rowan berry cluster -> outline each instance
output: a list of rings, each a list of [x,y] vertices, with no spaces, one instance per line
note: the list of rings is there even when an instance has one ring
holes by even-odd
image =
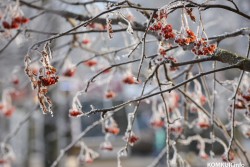
[[[168,24],[166,25],[162,28],[162,32],[160,34],[166,39],[170,39],[173,38],[171,39],[175,38],[175,35],[173,31],[172,25]]]
[[[105,141],[100,144],[100,149],[103,150],[108,151],[112,151],[113,149],[112,143],[109,141],[109,137],[113,135],[118,135],[120,133],[120,129],[117,124],[113,117],[112,116],[111,114],[110,116],[108,112],[107,116],[110,117],[104,121],[103,127],[103,131],[105,134]]]
[[[90,39],[83,39],[82,42],[82,44],[87,45],[91,43]]]
[[[11,3],[5,4],[3,8],[3,5],[0,12],[0,17],[1,23],[3,28],[7,30],[18,29],[23,25],[29,23],[30,19],[24,16],[24,15],[20,7],[20,5],[17,0],[15,4],[15,2]]]
[[[114,118],[111,119],[106,122],[104,130],[105,130],[105,133],[110,133],[111,134],[118,135],[120,131],[119,127],[118,126],[114,120],[112,119]]]
[[[85,65],[89,67],[92,67],[97,65],[97,61],[95,60],[89,60],[83,63],[85,64]]]
[[[159,35],[163,37],[163,38],[167,40],[168,39],[174,39],[175,37],[175,32],[174,34],[172,25],[168,24],[165,24],[161,22],[157,22],[155,23],[149,28],[151,31],[155,31],[158,32]]]
[[[167,20],[167,15],[164,11],[160,11],[154,15],[152,20],[152,24],[149,28],[149,30],[156,32],[165,40],[174,39],[174,42],[183,47],[186,46],[190,46],[192,50],[193,53],[200,56],[203,55],[213,54],[214,53],[216,49],[216,45],[212,44],[211,45],[207,43],[207,41],[203,38],[199,39],[195,34],[193,31],[188,28],[183,32],[178,35],[178,37],[173,29],[172,25],[167,23],[166,18]],[[195,21],[195,18],[192,13],[192,9],[187,9],[186,11],[192,20]],[[160,55],[166,56],[166,51],[162,49],[159,50]]]
[[[172,57],[173,56],[168,56],[167,59],[174,63],[178,62],[177,61],[176,58]],[[170,71],[174,71],[179,69],[179,67],[170,66]]]
[[[3,91],[2,96],[2,100],[0,102],[0,114],[2,114],[6,117],[8,117],[8,118],[12,116],[15,111],[15,108],[12,103],[12,99],[11,95],[12,91],[6,89],[6,90]]]
[[[107,30],[107,26],[102,24],[96,23],[89,23],[87,26],[88,29],[101,30]]]
[[[213,54],[214,53],[216,49],[216,45],[212,44],[210,45],[204,38],[198,39],[197,37],[192,30],[188,29],[186,31],[186,37],[178,38],[174,41],[179,45],[182,46],[186,46],[192,44],[193,44],[192,48],[192,52],[195,54],[200,56],[203,55]]]
[[[49,43],[46,43],[44,47],[43,51],[40,52],[42,57],[41,56],[40,63],[41,61],[41,66],[38,73],[35,73],[33,68],[30,66],[32,61],[28,53],[25,58],[25,71],[28,76],[29,77],[31,82],[34,89],[37,89],[37,97],[40,104],[40,106],[44,114],[49,112],[52,114],[51,108],[52,106],[52,102],[48,96],[47,95],[48,91],[48,87],[57,83],[59,79],[59,78],[56,74],[57,70],[51,65],[50,64],[50,59],[52,58],[51,51],[49,45]]]
[[[55,75],[56,73],[56,69],[54,67],[50,66],[49,66],[45,68],[46,74],[47,75],[43,75],[39,76],[38,85],[41,86],[48,86],[56,84],[58,81],[59,77]]]
[[[116,93],[114,91],[110,90],[108,90],[105,95],[106,98],[108,99],[112,99],[116,97]]]
[[[150,122],[151,126],[156,128],[160,128],[165,126],[165,122],[163,117],[159,117],[156,119],[152,119]]]
[[[69,116],[72,117],[78,117],[82,115],[83,113],[80,111],[76,109],[70,109],[69,112]]]
[[[217,48],[215,44],[213,44],[209,45],[205,40],[203,37],[202,39],[201,39],[198,41],[194,43],[194,48],[193,46],[192,52],[197,55],[206,55],[210,54],[210,55],[214,53],[216,49]]]
[[[131,133],[127,132],[126,132],[124,137],[123,138],[124,141],[128,142],[129,145],[132,146],[139,140],[139,137],[135,135],[135,134],[132,130]]]
[[[74,68],[70,68],[66,69],[64,73],[63,72],[63,76],[68,77],[73,77],[74,76],[76,72],[76,68],[72,67]]]
[[[5,110],[3,110],[3,114],[7,117],[11,117],[13,114],[15,110],[15,107],[10,108]]]
[[[166,11],[162,10],[158,11],[158,12],[154,14],[153,18],[154,20],[158,20],[158,21],[163,19],[167,19],[167,15]]]
[[[197,39],[197,38],[193,31],[188,29],[187,31],[186,29],[186,33],[187,37],[185,38],[178,38],[174,41],[181,46],[189,45],[190,43],[194,43]]]
[[[99,154],[93,150],[88,147],[87,146],[82,140],[80,143],[80,152],[78,157],[81,165],[82,166],[87,163],[88,164],[93,163],[94,160],[99,157]]]
[[[169,130],[172,134],[176,134],[174,135],[178,136],[183,133],[184,130],[182,126],[180,125],[178,126],[171,126],[170,125]]]
[[[199,116],[202,118],[198,118],[197,126],[202,129],[207,129],[211,126],[210,125],[208,118],[205,116]]]
[[[112,151],[113,149],[113,147],[110,141],[104,141],[104,142],[100,144],[100,148],[101,150]]]
[[[43,110],[43,113],[51,112],[52,115],[52,112],[50,108],[52,104],[52,103],[50,99],[46,94],[48,93],[48,86],[49,86],[53,85],[57,83],[59,78],[60,77],[56,76],[56,69],[52,66],[48,66],[40,68],[39,76],[37,82],[38,93],[37,96],[39,100],[41,109]],[[46,103],[47,103],[49,107],[47,107]]]
[[[4,20],[2,23],[3,28],[8,29],[18,29],[21,25],[29,23],[30,19],[29,21],[29,18],[22,16],[18,16],[13,18],[12,19],[9,23],[7,20]]]
[[[165,57],[167,52],[166,49],[162,48],[159,49],[159,54],[164,57]]]
[[[136,80],[136,79],[133,75],[129,74],[125,76],[122,81],[123,81],[123,83],[130,85],[135,84],[139,84],[140,82]]]

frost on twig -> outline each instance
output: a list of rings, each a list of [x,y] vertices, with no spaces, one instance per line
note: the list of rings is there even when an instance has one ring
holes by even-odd
[[[80,146],[80,152],[78,157],[80,162],[85,163],[92,163],[94,160],[95,159],[99,157],[99,154],[93,150],[88,147],[87,146],[83,141],[81,141],[79,142]]]
[[[13,150],[12,146],[9,145],[5,143],[0,143],[1,145],[0,163],[1,164],[5,167],[11,166],[12,163],[16,160],[16,156]]]
[[[185,139],[179,139],[178,142],[184,145],[189,145],[191,142],[196,141],[198,142],[197,147],[199,150],[199,156],[204,159],[206,160],[210,157],[209,156],[206,152],[206,144],[211,144],[215,141],[219,143],[223,148],[224,149],[224,153],[221,158],[222,158],[223,161],[226,161],[226,152],[228,149],[225,143],[220,138],[216,137],[214,139],[204,138],[199,135],[193,135],[195,136],[190,136],[184,140]],[[230,161],[234,160],[234,154],[230,149]],[[210,153],[213,157],[213,153],[211,152]]]
[[[12,101],[11,95],[12,91],[9,89],[5,89],[2,94],[2,100],[0,102],[0,113],[2,114],[6,117],[10,117],[12,116],[14,111],[15,111],[15,107],[13,106]]]
[[[122,167],[121,161],[121,157],[126,157],[128,154],[128,150],[127,149],[129,148],[126,147],[124,147],[120,149],[117,153],[117,167]]]
[[[184,159],[179,155],[176,147],[176,142],[172,141],[171,147],[172,146],[174,152],[173,155],[172,159],[170,161],[170,165],[173,166],[179,166],[186,167],[190,167],[190,164]]]
[[[113,31],[112,24],[112,20],[109,19],[107,15],[106,21],[107,29],[108,34],[110,39],[113,38]]]
[[[25,71],[28,76],[30,79],[33,89],[37,90],[37,98],[39,102],[41,108],[44,114],[48,113],[49,111],[53,116],[53,113],[51,109],[52,105],[52,101],[51,100],[47,95],[49,86],[53,85],[57,83],[59,78],[56,74],[57,71],[55,67],[53,67],[50,63],[51,58],[52,60],[52,56],[50,48],[48,43],[46,43],[43,50],[40,53],[41,57],[40,62],[40,67],[39,71],[35,71],[31,66],[32,62],[31,58],[29,54],[26,55],[25,60]]]
[[[79,97],[82,93],[82,91],[78,91],[80,92],[77,92],[75,96],[73,98],[72,107],[69,111],[69,116],[72,117],[79,117],[84,115],[82,111],[82,106],[80,100],[78,99],[78,95]]]
[[[126,31],[130,34],[132,35],[133,33],[133,29],[131,24],[129,20],[120,12],[118,12],[118,14],[123,20],[127,22],[128,26]]]

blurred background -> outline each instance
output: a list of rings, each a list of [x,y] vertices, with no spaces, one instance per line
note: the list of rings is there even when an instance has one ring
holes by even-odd
[[[0,141],[4,141],[11,134],[15,134],[9,141],[13,149],[14,156],[13,167],[49,167],[59,154],[61,149],[65,147],[87,127],[100,118],[99,113],[88,117],[75,118],[69,117],[69,110],[72,106],[72,100],[78,90],[84,89],[88,80],[99,71],[113,63],[119,63],[129,60],[126,56],[129,50],[121,51],[111,55],[109,59],[96,59],[99,65],[91,68],[83,65],[78,66],[74,77],[63,77],[63,70],[58,72],[60,77],[58,85],[50,87],[49,94],[53,102],[53,117],[49,114],[43,114],[37,106],[38,102],[26,76],[24,72],[24,57],[29,47],[38,41],[48,38],[52,34],[35,33],[24,30],[28,29],[46,32],[63,32],[71,28],[70,24],[66,23],[64,18],[51,13],[45,13],[30,22],[9,47],[0,53],[0,90],[2,100],[7,93],[16,109],[11,116],[0,114]],[[123,76],[129,73],[136,74],[138,64],[135,63],[110,74],[101,75],[90,87],[90,91],[79,97],[84,112],[91,110],[91,104],[96,108],[108,108],[139,96],[142,88],[142,84],[134,85],[127,85],[122,82]],[[111,41],[106,33],[92,34],[83,34],[78,36],[80,40],[88,39],[92,42],[84,48],[76,47],[68,54],[70,45],[63,46],[72,40],[72,36],[66,36],[53,41],[51,49],[53,57],[52,64],[56,67],[60,67],[63,59],[62,70],[94,56],[98,53],[110,51],[134,43],[136,37],[126,33],[116,33]],[[130,166],[143,167],[149,165],[165,146],[165,128],[154,128],[149,124],[152,113],[152,106],[147,101],[143,101],[138,111],[133,129],[140,139],[134,146],[129,148],[128,157],[122,157],[122,163],[123,167]],[[87,166],[92,167],[102,166],[106,167],[117,166],[117,152],[127,143],[122,139],[127,127],[127,114],[133,111],[135,105],[131,104],[113,115],[120,129],[119,135],[110,137],[114,149],[110,151],[100,150],[100,144],[105,138],[100,124],[88,132],[83,138],[84,143],[90,148],[98,152],[101,156],[91,164],[85,164],[78,161],[78,154],[80,149],[77,144],[69,150],[60,162],[58,166],[67,167]],[[249,20],[226,10],[216,9],[210,9],[202,12],[202,16],[206,33],[210,37],[237,30],[237,29],[250,26]],[[63,10],[85,15],[90,15],[89,11],[95,15],[106,9],[102,3],[86,6],[75,6],[63,3],[58,0],[43,0],[35,2],[25,0],[31,4],[42,6],[49,9]],[[178,145],[179,154],[193,166],[205,165],[207,161],[197,157],[199,151],[196,141],[187,146]],[[248,43],[248,38],[241,36],[224,40],[220,43],[220,47],[242,55],[246,54]],[[219,87],[217,94],[216,117],[220,118],[224,123],[228,122],[226,111],[230,103],[228,99],[232,93]],[[153,0],[149,1],[137,0],[132,1],[145,7],[160,8],[169,3],[169,0]],[[181,11],[177,10],[168,17],[168,22],[173,25],[174,29],[179,30],[181,25]],[[230,70],[216,75],[221,80],[233,80],[239,76],[240,70]],[[171,53],[180,61],[188,60],[193,57],[192,53],[179,49]],[[241,11],[250,15],[250,0],[236,0],[235,2]],[[147,20],[135,10],[122,10],[125,14],[132,15],[135,21],[145,24]],[[35,16],[41,11],[22,5],[21,8],[25,16],[30,17]],[[16,32],[1,33],[0,44],[2,49]],[[149,42],[146,48],[146,54],[151,55],[157,53],[158,42]],[[238,128],[237,137],[246,149],[250,149],[249,140],[245,139]],[[104,93],[111,88],[118,96],[112,100],[104,99]],[[204,137],[209,135],[209,130],[200,132],[187,132],[187,134],[200,134]],[[215,145],[215,153],[219,155],[223,153],[221,145]],[[212,2],[234,6],[228,0]],[[211,63],[204,63],[204,70],[211,69]],[[0,12],[4,12],[3,6],[11,1],[1,2]],[[190,27],[195,31],[198,24],[190,22]],[[144,67],[142,77],[147,77],[148,69]],[[141,55],[140,47],[135,51],[134,55]],[[163,158],[158,166],[166,166]],[[154,37],[149,35],[148,40],[157,41]],[[34,60],[39,58],[38,54],[33,56]],[[67,2],[87,2],[82,0]],[[85,26],[78,30],[86,30]],[[14,83],[15,79],[18,79],[18,84]],[[21,128],[15,133],[17,126]],[[194,67],[194,73],[199,72]],[[152,90],[153,86],[146,89]],[[196,0],[200,3],[204,0]],[[123,24],[116,27],[124,27]],[[136,34],[141,37],[142,33]],[[212,78],[208,75],[207,80]],[[194,10],[195,15],[199,13]]]

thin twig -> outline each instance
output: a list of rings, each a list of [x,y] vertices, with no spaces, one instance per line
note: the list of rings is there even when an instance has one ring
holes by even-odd
[[[22,31],[17,31],[16,33],[7,43],[0,51],[0,55],[14,40],[18,37],[18,36],[21,32]],[[2,54],[1,58],[3,56]]]
[[[133,100],[128,101],[113,107],[104,109],[95,109],[90,111],[85,114],[88,115],[94,114],[100,112],[105,112],[114,110],[118,108],[124,107],[124,106],[129,104],[135,102],[149,98],[153,96],[161,94],[161,93],[170,92],[175,89],[188,83],[196,79],[201,77],[202,76],[210,74],[217,72],[228,70],[234,68],[239,68],[239,64],[235,64],[237,65],[233,65],[218,69],[198,74],[193,77],[178,84],[170,88],[166,89],[162,91],[161,91],[137,98]]]

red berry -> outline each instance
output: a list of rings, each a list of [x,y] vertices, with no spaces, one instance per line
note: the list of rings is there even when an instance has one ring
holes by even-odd
[[[128,76],[124,78],[123,81],[125,84],[135,84],[136,82],[135,78],[132,76]]]
[[[77,117],[83,114],[81,111],[71,109],[69,112],[69,116],[73,117]]]
[[[12,116],[15,110],[15,109],[16,108],[12,107],[10,108],[5,111],[4,110],[4,115],[9,118],[10,117]]]
[[[155,13],[153,17],[153,18],[157,18],[158,16],[159,15]]]
[[[19,17],[15,17],[13,20],[18,23],[22,23],[22,17],[18,16]]]
[[[85,45],[86,45],[90,43],[90,40],[89,39],[85,39],[81,42]]]
[[[168,31],[172,31],[172,25],[168,24],[167,26],[166,24],[166,28]]]
[[[14,21],[12,21],[11,26],[12,29],[18,29],[19,27],[19,23]]]
[[[76,69],[77,68],[70,68],[66,70],[63,74],[63,75],[67,77],[71,77],[75,75]]]
[[[206,129],[210,127],[209,123],[205,122],[199,122],[198,125],[200,128],[205,129]]]
[[[12,82],[14,85],[18,85],[19,83],[19,79],[18,78],[14,78],[12,81]]]
[[[2,24],[5,29],[10,29],[11,27],[11,26],[7,21],[3,21]]]
[[[119,134],[120,130],[119,128],[114,126],[115,127],[109,127],[105,128],[105,132],[110,133],[115,135]]]
[[[95,60],[89,60],[83,63],[85,64],[85,65],[89,67],[96,66],[97,65],[97,61]]]
[[[105,96],[107,99],[111,99],[115,97],[116,95],[116,93],[110,90],[106,92]]]
[[[29,18],[23,17],[21,18],[21,22],[22,24],[26,24],[31,20]]]

